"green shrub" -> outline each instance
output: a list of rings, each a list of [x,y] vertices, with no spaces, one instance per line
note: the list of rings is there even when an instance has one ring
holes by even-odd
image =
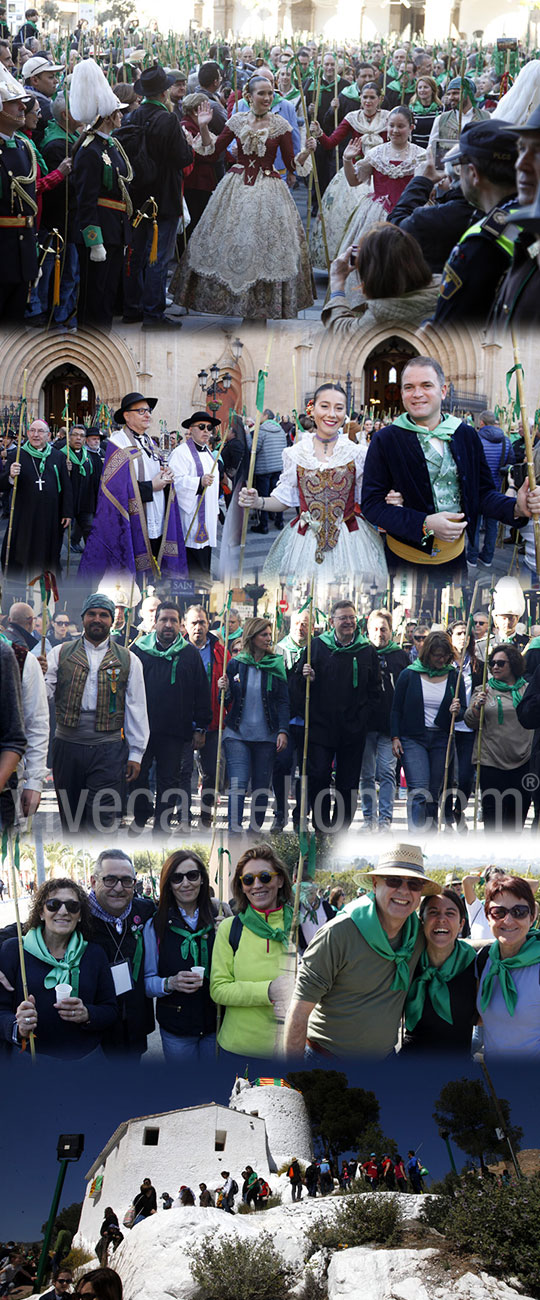
[[[322,1279],[317,1278],[313,1272],[309,1268],[306,1272],[301,1290],[297,1300],[328,1300],[328,1284],[326,1278]]]
[[[443,1234],[445,1233],[452,1204],[452,1199],[447,1195],[441,1195],[433,1196],[429,1195],[424,1198],[419,1218],[421,1222]]]
[[[265,1203],[256,1210],[255,1213],[261,1213],[268,1209],[281,1206],[281,1200],[279,1196],[275,1195],[271,1195]],[[254,1209],[252,1205],[248,1205],[244,1202],[240,1202],[236,1208],[236,1214],[249,1214],[255,1211]]]
[[[71,1247],[70,1252],[62,1259],[62,1264],[74,1271],[92,1260],[95,1257],[80,1247]]]
[[[194,1251],[190,1264],[192,1274],[199,1288],[199,1300],[261,1300],[286,1300],[291,1294],[294,1278],[294,1271],[280,1259],[268,1234],[263,1234],[257,1241],[236,1239],[228,1236],[216,1244],[212,1236],[205,1238],[199,1249]]]
[[[502,1188],[491,1182],[464,1182],[455,1197],[449,1201],[444,1233],[448,1240],[461,1252],[479,1254],[485,1268],[503,1278],[515,1276],[523,1286],[528,1295],[540,1298],[540,1235],[537,1230],[540,1217],[540,1174],[535,1174],[532,1178],[523,1180],[518,1184]]]
[[[400,1216],[398,1205],[395,1199],[389,1199],[373,1194],[369,1198],[356,1194],[350,1194],[341,1201],[336,1214],[330,1220],[319,1216],[308,1231],[308,1238],[310,1245],[309,1255],[324,1247],[334,1250],[371,1243],[376,1244],[397,1245],[401,1239]]]

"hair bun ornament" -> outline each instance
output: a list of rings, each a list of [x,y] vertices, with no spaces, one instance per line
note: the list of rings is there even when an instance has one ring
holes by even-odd
[[[314,404],[313,399],[309,399],[307,403],[306,402],[305,412],[310,418],[313,414]]]

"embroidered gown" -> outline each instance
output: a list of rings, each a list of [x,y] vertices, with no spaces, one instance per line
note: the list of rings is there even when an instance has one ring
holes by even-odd
[[[357,187],[349,186],[342,166],[328,186],[322,198],[322,207],[330,262],[336,257],[342,241],[344,233],[362,200],[369,197],[371,192],[370,181]],[[361,138],[364,157],[375,147],[386,141],[386,130],[389,111],[380,109],[372,118],[367,118],[363,110],[352,111],[346,115],[342,122],[330,136],[323,135],[319,141],[323,148],[330,150],[342,142]],[[327,270],[320,215],[316,216],[310,227],[309,245],[312,265],[321,270]]]
[[[362,576],[383,588],[387,580],[387,569],[383,544],[377,530],[360,517],[359,505],[366,446],[353,443],[344,434],[338,437],[332,454],[323,463],[315,456],[313,435],[307,434],[283,452],[283,471],[273,494],[287,506],[297,507],[298,513],[290,525],[286,525],[268,553],[262,575],[269,578],[292,575],[298,578],[314,575],[324,582],[338,582],[352,579],[352,574]]]
[[[252,319],[292,319],[314,302],[314,287],[306,239],[296,206],[285,184],[273,167],[279,147],[287,171],[304,175],[311,170],[311,157],[300,167],[295,168],[290,124],[278,114],[272,116],[269,125],[262,130],[255,129],[245,113],[234,113],[211,149],[194,142],[196,152],[219,156],[235,140],[237,147],[237,160],[218,185],[190,239],[171,282],[175,302],[199,312]]]
[[[372,226],[385,220],[397,203],[415,171],[416,166],[426,155],[426,150],[409,142],[405,152],[397,154],[391,141],[371,149],[368,160],[372,166],[373,190],[371,194],[364,194],[350,219],[344,232],[338,252],[342,254],[351,244],[357,244],[359,240]],[[351,305],[355,305],[361,291],[357,272],[355,271],[347,278],[346,295]],[[364,185],[352,189],[357,189],[364,190]]]

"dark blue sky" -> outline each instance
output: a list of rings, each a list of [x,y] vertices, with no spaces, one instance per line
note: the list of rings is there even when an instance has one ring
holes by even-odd
[[[0,1149],[2,1177],[0,1239],[31,1240],[38,1237],[48,1212],[57,1177],[56,1143],[60,1133],[85,1132],[85,1150],[80,1163],[69,1166],[61,1205],[84,1198],[84,1175],[119,1122],[130,1117],[212,1101],[227,1104],[236,1073],[234,1062],[221,1058],[207,1075],[202,1071],[178,1072],[162,1066],[106,1068],[90,1059],[86,1065],[48,1070],[20,1062],[13,1069],[4,1065],[0,1087]],[[403,1155],[409,1147],[420,1148],[420,1156],[434,1178],[441,1177],[448,1169],[447,1153],[431,1115],[443,1084],[450,1079],[481,1076],[477,1065],[445,1060],[397,1060],[381,1063],[359,1063],[344,1067],[351,1084],[374,1090],[380,1102],[380,1123],[385,1134],[395,1138]],[[534,1098],[534,1073],[522,1067],[493,1067],[492,1074],[498,1093],[510,1101],[513,1121],[524,1128],[523,1147],[540,1147],[540,1123]],[[249,1078],[275,1074],[275,1063],[250,1063]],[[465,1159],[458,1150],[454,1150],[458,1169]],[[245,1060],[238,1061],[238,1073],[244,1075]]]

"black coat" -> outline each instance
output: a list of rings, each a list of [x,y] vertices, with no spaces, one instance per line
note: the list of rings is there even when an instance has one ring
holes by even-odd
[[[508,270],[511,262],[511,255],[499,242],[501,233],[506,237],[506,232],[501,224],[501,219],[516,202],[515,198],[507,200],[485,215],[480,217],[481,229],[455,245],[445,264],[436,309],[433,318],[434,323],[457,324],[468,321],[475,321],[485,326],[490,315],[500,282]]]
[[[395,688],[398,679],[403,670],[408,667],[409,661],[407,652],[402,649],[394,649],[387,653],[377,652],[381,675],[382,694],[380,699],[375,701],[368,714],[367,731],[375,731],[383,735],[390,736],[390,718]]]
[[[180,1037],[201,1037],[215,1032],[216,1024],[216,1007],[210,996],[208,975],[199,989],[189,994],[172,992],[156,999],[156,1018],[165,1031]],[[163,978],[174,975],[181,971],[189,971],[194,964],[202,965],[201,954],[201,940],[197,941],[199,954],[196,963],[189,952],[185,958],[181,955],[182,938],[171,929],[167,929],[159,947],[158,974]],[[210,961],[216,932],[212,930],[207,934],[208,956]],[[171,908],[169,912],[169,922],[179,921],[182,926],[183,919],[176,908]]]
[[[103,1034],[102,1045],[106,1055],[112,1057],[131,1052],[136,1054],[143,1053],[147,1047],[147,1035],[152,1033],[155,1025],[152,1000],[146,997],[144,979],[144,952],[137,979],[131,991],[117,997],[119,1019]],[[122,935],[117,932],[113,916],[110,924],[96,916],[92,916],[92,940],[104,950],[109,964],[128,959],[133,977],[132,963],[136,947],[136,936],[133,927],[138,925],[138,917],[142,927],[155,911],[154,904],[149,900],[137,898],[123,924]]]
[[[179,217],[182,209],[182,191],[183,169],[191,165],[193,153],[176,115],[160,104],[145,102],[130,115],[130,126],[137,126],[146,131],[147,149],[153,160],[159,167],[158,180],[152,185],[152,193],[158,205],[158,221]]]
[[[56,228],[64,238],[65,218],[66,184],[68,188],[68,211],[67,240],[72,243],[76,242],[77,234],[77,202],[71,178],[67,177],[63,183],[50,190],[44,190],[42,196],[42,217],[41,228],[49,232]],[[46,144],[42,145],[41,152],[49,171],[55,170],[71,150],[71,144],[68,138],[68,148],[66,152],[66,139],[65,134],[52,139]]]
[[[38,1017],[38,1026],[35,1037],[37,1053],[66,1060],[83,1058],[93,1051],[101,1042],[104,1035],[117,1020],[117,1005],[109,964],[101,948],[96,943],[89,943],[81,959],[80,968],[79,996],[90,1013],[89,1024],[72,1025],[61,1019],[54,1007],[56,997],[55,988],[45,988],[43,981],[48,969],[42,961],[27,952],[25,956],[28,990],[35,995]],[[2,947],[1,956],[3,972],[14,989],[13,994],[0,985],[0,1036],[11,1045],[16,1008],[24,998],[17,938],[6,940]]]
[[[336,747],[356,741],[361,744],[368,728],[369,710],[381,700],[381,676],[377,653],[371,643],[364,644],[353,652],[338,651],[328,646],[318,637],[312,641],[312,666],[315,673],[310,692],[310,724],[309,738],[312,743]],[[304,650],[290,678],[291,691],[294,697],[294,712],[302,715],[305,707],[305,679],[302,672],[308,653]],[[354,686],[354,665],[356,661],[358,685]]]
[[[387,219],[415,238],[421,247],[424,257],[434,274],[440,274],[454,246],[475,218],[475,211],[464,197],[459,185],[454,185],[432,205],[428,201],[433,185],[433,181],[421,175],[411,179]]]
[[[0,232],[2,255],[0,259],[0,284],[18,284],[34,280],[38,273],[36,219],[33,211],[27,203],[15,197],[13,210],[11,204],[11,179],[29,176],[34,158],[30,141],[16,136],[9,144],[0,138],[0,217],[7,217],[24,215],[31,224],[20,228],[2,228]],[[23,188],[35,202],[36,196],[36,182]]]
[[[28,573],[31,578],[42,572],[50,570],[56,573],[59,569],[63,532],[61,525],[62,518],[73,518],[73,496],[65,456],[53,448],[45,463],[42,491],[38,485],[39,476],[36,469],[37,461],[22,449],[20,459],[21,467],[13,516],[13,526],[9,556],[9,570],[21,573]],[[0,476],[0,492],[9,487],[9,471],[16,457],[16,449],[8,453],[5,470]],[[7,545],[7,529],[2,548],[2,562],[4,563]]]
[[[84,243],[83,232],[93,228],[101,230],[104,246],[125,246],[127,233],[127,220],[124,212],[98,205],[100,199],[122,202],[123,198],[118,181],[118,175],[127,176],[127,167],[118,150],[103,137],[92,134],[85,143],[78,148],[74,158],[71,176],[77,203],[77,213],[75,227],[76,242]],[[112,188],[108,189],[104,182],[104,153],[109,157],[112,165]]]
[[[536,256],[529,256],[529,248],[536,245],[537,237],[536,233],[521,231],[516,240],[511,264],[496,296],[491,323],[500,327],[505,327],[511,322],[515,325],[523,324],[530,325],[537,323],[540,318],[540,272]]]
[[[422,686],[420,674],[410,669],[401,674],[396,685],[390,723],[390,735],[394,737],[413,739],[422,744],[426,736],[425,717]],[[455,695],[458,673],[454,667],[448,674],[444,695],[435,720],[435,727],[444,732],[450,732],[451,718],[450,707]],[[466,708],[465,684],[461,678],[459,691],[460,713],[456,715],[456,721],[461,720]]]
[[[191,740],[194,728],[207,729],[212,718],[210,686],[198,649],[187,643],[178,656],[174,683],[172,679],[171,659],[147,653],[137,642],[132,651],[141,661],[143,666],[150,733],[176,737],[179,742]]]

